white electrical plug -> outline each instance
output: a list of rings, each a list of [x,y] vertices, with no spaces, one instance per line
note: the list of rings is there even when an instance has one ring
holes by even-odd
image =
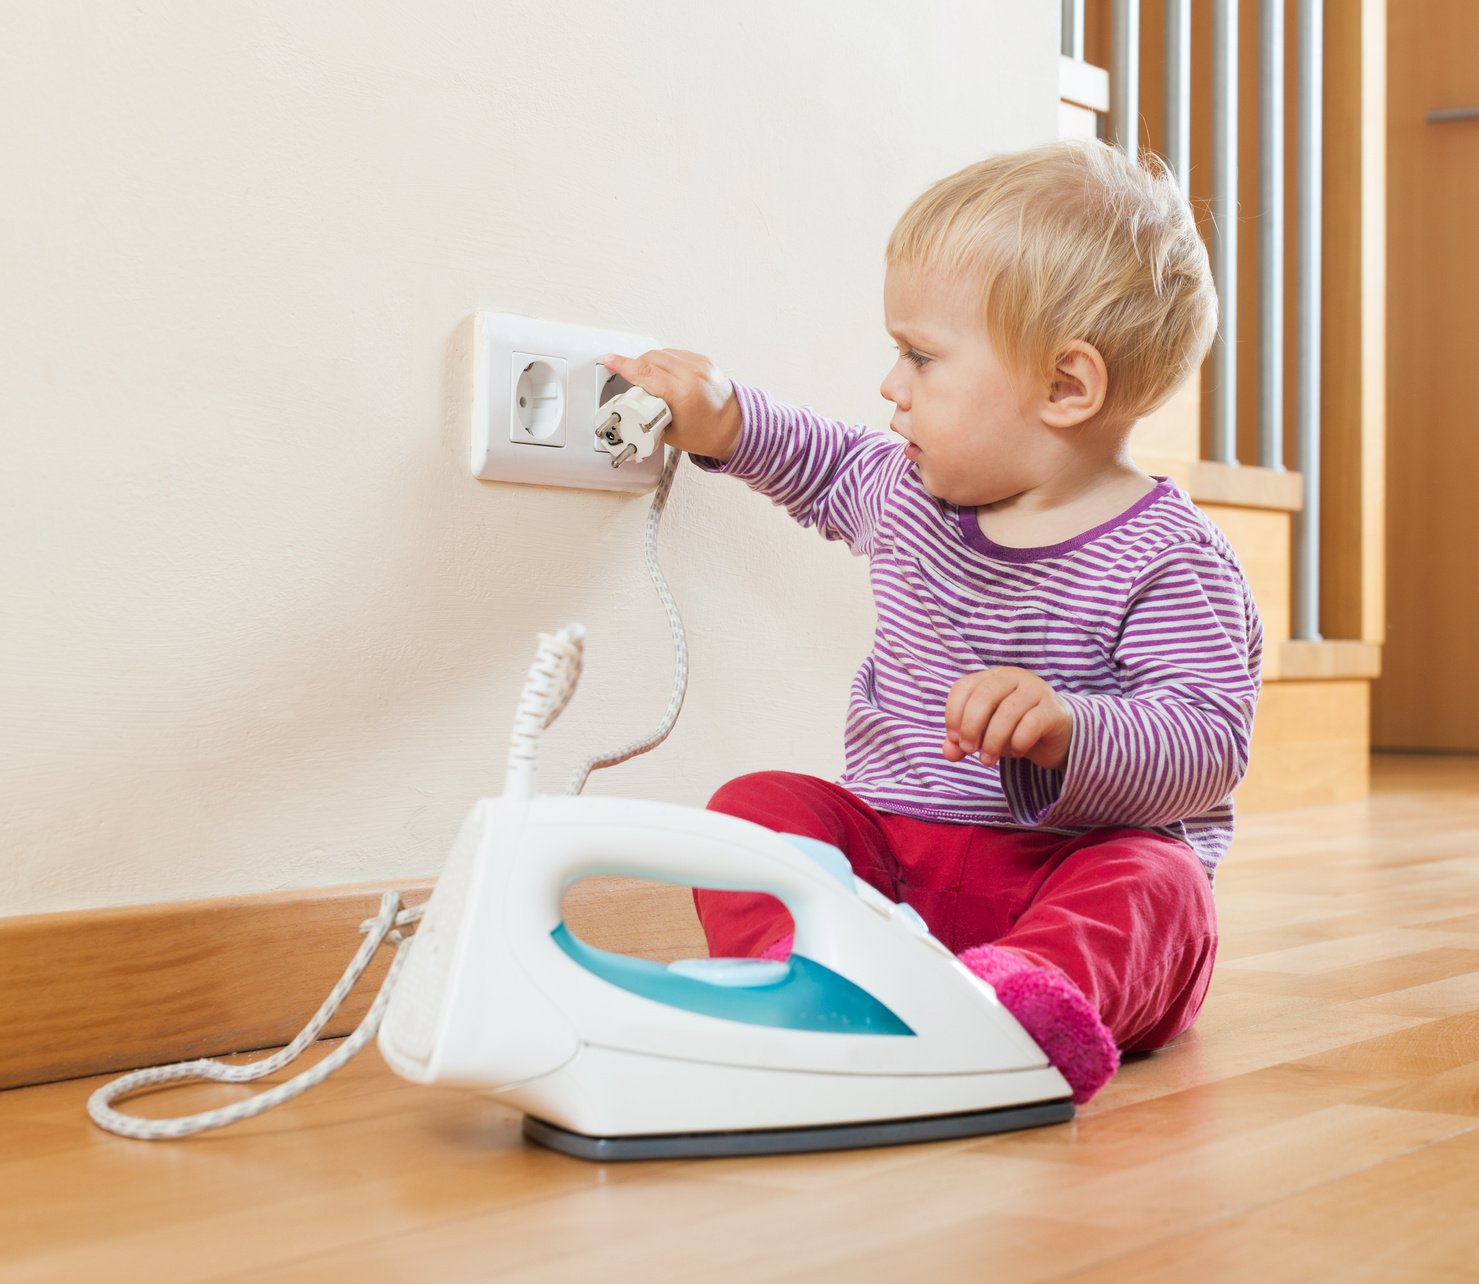
[[[595,428],[597,443],[611,454],[613,469],[631,460],[642,462],[651,456],[672,418],[670,409],[665,401],[633,385],[598,407]]]

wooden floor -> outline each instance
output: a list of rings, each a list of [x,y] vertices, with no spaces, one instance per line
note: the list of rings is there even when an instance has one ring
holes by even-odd
[[[401,1084],[371,1052],[303,1100],[252,1122],[182,1143],[127,1142],[92,1129],[82,1113],[93,1079],[0,1093],[0,1280],[30,1281],[436,1281],[1045,1281],[1472,1281],[1479,1278],[1479,759],[1382,757],[1371,802],[1249,817],[1218,882],[1223,944],[1211,998],[1197,1028],[1167,1051],[1129,1063],[1073,1125],[993,1139],[811,1157],[593,1166],[523,1144],[514,1115],[476,1098]],[[150,1113],[175,1113],[233,1099],[246,1089],[204,1085],[147,1100]]]

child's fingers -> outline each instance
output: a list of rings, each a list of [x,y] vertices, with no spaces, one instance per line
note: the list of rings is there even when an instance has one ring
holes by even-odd
[[[946,733],[941,752],[949,762],[958,762],[978,753],[984,765],[993,767],[1005,756],[1023,757],[1046,754],[1048,765],[1061,766],[1072,722],[1050,686],[1031,672],[1008,666],[966,675],[954,684],[947,697],[945,711]]]
[[[1073,729],[1072,714],[1052,695],[1037,703],[1025,716],[1014,734],[1013,751],[1019,756],[1029,756],[1041,766],[1061,770],[1066,769],[1067,755]]]
[[[995,765],[1007,752],[1020,753],[1017,743],[1018,732],[1037,699],[1037,693],[1018,685],[998,703],[982,737],[980,751],[986,765]],[[1026,748],[1037,742],[1034,735]]]
[[[1028,709],[1017,723],[1011,735],[1010,748],[1013,755],[1017,757],[1025,757],[1052,729],[1054,721],[1052,711],[1040,701]]]
[[[653,350],[638,358],[630,358],[615,354],[605,354],[601,363],[608,369],[652,395],[671,401],[682,385],[681,366],[662,350]]]
[[[969,699],[984,674],[975,673],[957,680],[953,685],[946,699],[944,714],[944,721],[948,739],[959,741],[962,717]]]
[[[636,372],[637,360],[616,353],[607,353],[601,359],[601,363],[606,369],[631,381],[630,375]]]
[[[1003,752],[1009,752],[1015,756],[1022,756],[1036,744],[1043,734],[1045,721],[1040,701],[1033,701],[1020,712],[1003,744]]]
[[[982,738],[1001,701],[1011,688],[998,674],[990,671],[979,676],[966,693],[958,714],[958,722],[955,729],[960,747],[968,754],[976,752],[982,743]],[[951,728],[947,720],[947,736]]]
[[[953,763],[963,761],[971,754],[963,748],[957,740],[953,740],[947,737],[942,746],[942,753],[946,760]]]

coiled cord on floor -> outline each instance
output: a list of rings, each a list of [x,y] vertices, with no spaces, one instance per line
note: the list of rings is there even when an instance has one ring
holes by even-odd
[[[134,1071],[95,1090],[87,1104],[88,1114],[97,1125],[121,1136],[147,1140],[171,1140],[222,1127],[254,1116],[294,1098],[335,1073],[374,1038],[407,953],[407,941],[397,929],[420,919],[424,908],[401,909],[399,892],[389,891],[383,894],[378,916],[359,925],[366,938],[341,977],[316,1013],[288,1046],[259,1062],[233,1066],[210,1058]],[[155,1120],[126,1115],[112,1108],[113,1101],[147,1088],[191,1080],[209,1080],[238,1083],[264,1078],[293,1062],[316,1039],[359,980],[379,947],[387,942],[397,947],[395,956],[372,1005],[353,1033],[323,1060],[283,1084],[233,1105],[189,1116]]]

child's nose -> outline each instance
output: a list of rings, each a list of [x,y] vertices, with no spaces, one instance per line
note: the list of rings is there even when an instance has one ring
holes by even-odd
[[[908,402],[908,388],[907,383],[902,377],[897,363],[890,371],[882,383],[880,391],[883,397],[894,404],[901,410],[906,411],[910,408]]]

